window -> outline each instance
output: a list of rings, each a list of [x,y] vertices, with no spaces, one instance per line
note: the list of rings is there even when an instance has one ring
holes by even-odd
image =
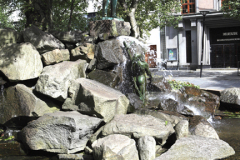
[[[182,0],[182,14],[184,14],[195,13],[195,0]]]

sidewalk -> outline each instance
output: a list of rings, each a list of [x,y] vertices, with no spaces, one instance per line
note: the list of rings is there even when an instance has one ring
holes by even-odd
[[[237,75],[237,69],[204,69],[202,72],[202,78],[200,78],[200,70],[193,71],[191,70],[171,70],[159,71],[156,69],[149,69],[151,70],[153,75],[159,75],[163,76],[167,79],[172,79],[179,81],[186,81],[194,84],[200,86],[201,89],[210,90],[220,91],[229,88],[235,87],[240,88],[240,76]]]

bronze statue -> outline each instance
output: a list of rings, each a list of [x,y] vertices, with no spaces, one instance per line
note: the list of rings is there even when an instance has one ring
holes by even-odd
[[[133,58],[130,53],[129,48],[126,43],[125,41],[124,44],[127,49],[127,51],[130,57],[130,59],[132,62],[132,66],[131,68],[133,79],[135,89],[141,100],[142,100],[145,106],[146,102],[146,94],[147,78],[147,74],[149,77],[151,83],[152,77],[151,72],[150,72],[148,64],[144,61],[144,57],[143,54],[137,53],[136,52],[133,56]]]
[[[117,0],[111,0],[111,17],[113,18],[117,18],[116,14]],[[109,0],[103,0],[103,18],[106,17],[107,17],[107,13],[109,2]]]

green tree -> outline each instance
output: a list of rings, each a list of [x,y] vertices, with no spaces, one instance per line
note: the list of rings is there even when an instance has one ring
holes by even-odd
[[[5,14],[8,15],[12,13],[17,10],[21,11],[20,17],[21,16],[24,23],[25,23],[25,28],[29,26],[34,25],[38,27],[43,30],[66,30],[77,29],[81,28],[82,29],[86,29],[87,22],[85,17],[86,11],[88,4],[86,0],[0,0],[0,7],[4,8],[8,7]]]
[[[230,18],[232,18],[240,20],[240,0],[225,0],[222,2],[222,6],[221,10],[223,11],[224,15]]]

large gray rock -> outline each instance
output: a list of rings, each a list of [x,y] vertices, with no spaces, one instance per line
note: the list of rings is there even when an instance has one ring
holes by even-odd
[[[42,53],[42,58],[45,65],[49,65],[58,63],[64,61],[70,60],[70,54],[68,49],[64,49],[58,50],[60,49],[55,49],[55,50],[47,52],[43,54]]]
[[[55,49],[64,49],[65,47],[63,43],[57,39],[52,35],[48,33],[44,32],[37,27],[33,25],[32,26],[25,29],[23,33],[24,40],[25,42],[29,42],[33,44],[39,52],[41,54],[46,52],[51,51]]]
[[[132,136],[135,138],[139,138],[143,136],[151,136],[157,139],[161,139],[162,140],[162,144],[164,144],[167,139],[171,134],[175,132],[171,123],[169,121],[166,125],[166,122],[148,115],[142,116],[134,114],[130,114],[126,115],[116,115],[113,120],[106,124],[103,129],[102,134],[104,136],[110,135],[113,134],[121,134],[126,135],[131,137]]]
[[[221,95],[220,98],[221,101],[227,103],[240,105],[240,88],[229,88],[227,89],[226,89],[220,92]]]
[[[95,50],[95,45],[90,43],[86,43],[83,45],[79,46],[74,49],[71,50],[71,54],[74,59],[78,58],[79,59],[83,59],[89,61],[90,61],[94,58]]]
[[[120,80],[120,77],[115,73],[107,71],[95,69],[96,70],[94,70],[88,74],[88,78],[99,82],[109,86],[113,88],[115,88],[118,84]]]
[[[92,155],[88,155],[83,153],[78,153],[80,154],[58,154],[58,159],[61,160],[94,160]]]
[[[181,121],[177,124],[175,128],[176,134],[176,138],[178,139],[183,137],[187,137],[189,134],[189,122],[187,120],[183,120]]]
[[[122,46],[121,41],[120,41],[116,39],[111,39],[113,40],[109,40],[98,43],[97,47],[96,48],[95,56],[97,60],[97,69],[105,69],[109,67],[112,67],[119,64],[124,62],[125,58],[124,58],[125,56],[122,48],[120,47]]]
[[[174,126],[180,122],[180,121],[184,120],[188,119],[187,118],[179,114],[175,113],[175,115],[172,113],[171,112],[167,113],[163,113],[162,111],[152,110],[140,108],[138,109],[133,113],[140,115],[150,115],[154,117],[162,120],[165,121],[169,122]]]
[[[217,133],[210,123],[203,117],[201,116],[195,116],[190,118],[190,123],[189,123],[191,127],[190,126],[190,131],[192,135],[202,136],[205,137],[210,138],[219,139],[219,137]]]
[[[82,41],[84,37],[85,33],[84,33],[81,31],[66,31],[64,32],[54,31],[50,33],[52,34],[58,39],[63,42],[72,43],[76,44],[77,43]]]
[[[0,117],[0,123],[3,124],[9,120],[13,117],[24,116],[41,116],[47,113],[52,113],[58,111],[59,111],[59,106],[48,100],[44,101],[43,101],[34,95],[33,91],[29,88],[22,84],[17,84],[16,86],[10,87],[6,89],[5,99],[3,103],[5,103],[3,105],[4,109],[2,109],[2,114]]]
[[[75,111],[67,112],[63,112],[59,111],[57,112],[43,115],[43,116],[36,120],[29,123],[21,132],[21,139],[30,149],[35,150],[42,150],[50,152],[59,153],[67,153],[65,154],[73,153],[84,150],[85,147],[89,138],[94,131],[99,125],[102,121],[101,119],[81,114]]]
[[[10,46],[5,47],[1,50],[0,51],[0,71],[11,81],[19,81],[33,79],[38,77],[42,71],[43,67],[40,55],[33,45],[29,43],[24,43],[20,44],[14,44]]]
[[[131,30],[130,32],[131,27],[129,22],[120,21],[116,20],[100,20],[98,21],[91,21],[89,25],[90,31],[90,35],[96,37],[100,38],[102,40],[106,40],[113,37],[122,36],[129,36],[131,32]]]
[[[68,96],[69,94],[70,98],[67,98],[62,107],[63,109],[74,110],[80,111],[85,113],[95,115],[104,119],[105,123],[111,120],[116,114],[126,114],[129,103],[129,100],[121,92],[114,89],[110,87],[96,81],[84,78],[80,78],[76,80],[73,80],[70,86]]]
[[[43,71],[39,77],[39,78],[36,85],[36,91],[49,96],[63,102],[67,97],[68,89],[70,85],[71,81],[81,77],[86,77],[85,71],[86,71],[87,66],[87,62],[84,60],[79,60],[74,62],[66,61],[53,65],[45,67],[44,67]]]
[[[144,136],[140,138],[139,137],[138,143],[138,147],[140,158],[140,160],[151,160],[155,159],[156,143],[155,139],[153,137],[149,136]]]
[[[137,148],[136,150],[135,140],[129,138],[126,136],[118,134],[113,134],[115,135],[110,135],[106,137],[99,139],[92,144],[94,159],[97,160],[139,160]]]
[[[221,140],[211,139],[213,138],[207,138],[199,136],[188,136],[190,137],[185,137],[178,140],[176,142],[168,151],[155,159],[156,160],[197,160],[195,159],[202,160],[212,160],[225,158],[227,157],[235,154],[235,152],[231,146],[225,142]]]

